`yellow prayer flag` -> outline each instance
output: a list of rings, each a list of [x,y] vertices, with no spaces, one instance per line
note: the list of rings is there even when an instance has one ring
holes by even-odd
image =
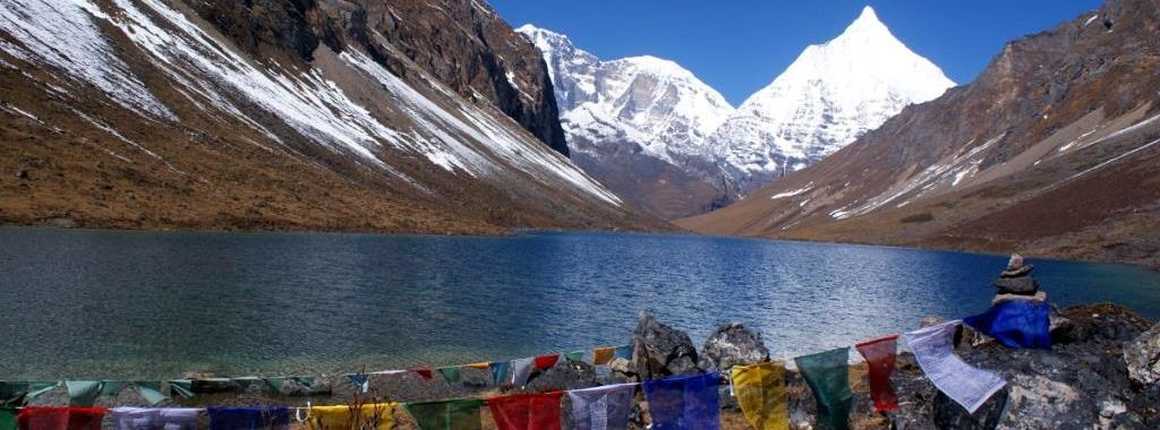
[[[789,424],[788,401],[785,378],[785,368],[783,363],[777,362],[769,362],[746,366],[736,366],[732,368],[732,376],[733,390],[747,421],[757,430],[789,430]]]
[[[333,406],[316,406],[310,408],[310,416],[308,422],[308,430],[363,430],[367,429],[382,430],[392,430],[394,421],[394,412],[397,405],[393,403],[381,403],[379,404],[369,404],[361,406],[361,413],[354,414],[356,407],[347,405]]]
[[[607,364],[612,361],[615,353],[616,347],[602,347],[594,349],[594,365],[603,365]]]

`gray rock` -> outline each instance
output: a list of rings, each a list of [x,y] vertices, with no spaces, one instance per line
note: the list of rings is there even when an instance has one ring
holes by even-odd
[[[1056,429],[1089,429],[1096,420],[1092,399],[1085,393],[1070,385],[1041,376],[1016,375],[1009,379],[1010,393],[1006,412],[997,429],[1026,430],[1051,428]]]
[[[1103,400],[1100,404],[1099,421],[1098,429],[1109,429],[1114,428],[1115,424],[1116,418],[1128,412],[1127,407],[1122,401],[1114,399]]]
[[[557,365],[535,376],[527,385],[527,390],[534,392],[543,392],[589,388],[597,385],[597,376],[595,367],[582,361],[561,360]]]
[[[771,358],[768,350],[761,339],[761,335],[750,330],[740,323],[731,323],[719,327],[705,342],[700,355],[699,367],[707,371],[712,369],[725,375],[734,366],[740,364],[749,364],[767,361]]]
[[[968,413],[964,408],[941,392],[936,392],[933,401],[932,412],[934,424],[940,429],[971,430],[988,430],[995,429],[1001,418],[1008,396],[1008,390],[1002,390],[994,395],[973,414]]]
[[[700,374],[701,370],[698,366],[698,354],[688,334],[682,331],[674,329],[657,321],[654,316],[646,312],[642,312],[637,327],[634,332],[634,349],[633,366],[639,376],[645,379],[654,379],[677,375]]]
[[[1123,350],[1124,361],[1127,365],[1128,373],[1131,380],[1142,385],[1150,385],[1160,383],[1160,324],[1157,324],[1131,342],[1125,344]]]

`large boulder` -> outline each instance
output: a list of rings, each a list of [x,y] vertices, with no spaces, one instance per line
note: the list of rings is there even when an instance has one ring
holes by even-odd
[[[582,361],[562,360],[556,365],[534,376],[527,385],[528,390],[534,392],[542,392],[579,389],[592,387],[598,385],[596,368],[592,365]]]
[[[770,357],[769,351],[763,343],[760,333],[753,332],[740,323],[731,323],[719,327],[705,342],[700,355],[700,367],[705,370],[714,370],[726,375],[733,366],[749,364],[768,361]]]
[[[1075,387],[1043,376],[1016,375],[1009,379],[1010,389],[1006,411],[997,429],[1013,430],[1052,429],[1089,429],[1097,420],[1094,404],[1089,396]]]
[[[688,334],[682,331],[674,329],[656,320],[654,316],[646,312],[641,312],[638,325],[634,332],[634,338],[633,367],[637,369],[637,374],[645,380],[662,378],[675,375],[686,375],[700,373],[702,369],[698,368],[698,354]]]
[[[1160,383],[1160,324],[1157,324],[1134,340],[1125,344],[1123,351],[1124,360],[1127,365],[1129,377],[1135,382],[1144,385],[1150,385]]]

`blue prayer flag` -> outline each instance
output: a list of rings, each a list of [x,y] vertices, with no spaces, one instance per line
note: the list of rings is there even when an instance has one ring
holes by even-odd
[[[1051,349],[1050,322],[1050,305],[1045,301],[1016,299],[1003,301],[993,305],[991,309],[981,315],[965,318],[964,323],[985,334],[994,338],[1003,345],[1009,348],[1024,348]]]
[[[687,429],[710,430],[719,429],[719,394],[718,389],[720,377],[715,373],[685,377],[675,377],[661,380],[645,381],[643,386],[648,402],[654,430],[683,430]]]

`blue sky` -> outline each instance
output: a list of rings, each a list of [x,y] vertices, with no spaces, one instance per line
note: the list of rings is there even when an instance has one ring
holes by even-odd
[[[1008,40],[1052,28],[1100,6],[1101,0],[973,0],[969,1],[887,0],[855,1],[659,0],[490,0],[512,26],[530,23],[569,35],[577,46],[605,59],[647,54],[674,60],[723,93],[735,105],[769,83],[793,61],[807,45],[823,42],[837,36],[869,4],[896,36],[916,52],[936,62],[955,83],[971,82]]]

